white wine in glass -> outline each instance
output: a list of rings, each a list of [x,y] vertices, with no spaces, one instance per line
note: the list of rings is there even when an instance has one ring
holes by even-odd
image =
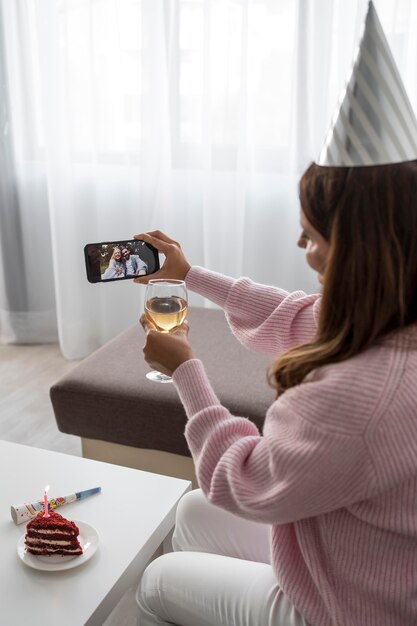
[[[187,293],[185,282],[181,280],[158,279],[154,279],[149,281],[146,288],[145,301],[145,311],[146,315],[153,323],[158,331],[167,334],[182,324],[186,317],[188,304],[187,301]],[[155,382],[172,382],[172,378],[160,372],[152,371],[146,374],[147,378]]]

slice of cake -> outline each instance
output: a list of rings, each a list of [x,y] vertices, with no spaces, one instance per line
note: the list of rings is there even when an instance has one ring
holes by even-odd
[[[27,551],[36,555],[81,555],[83,551],[78,539],[79,533],[79,529],[75,523],[66,519],[61,515],[54,511],[50,511],[48,517],[44,517],[44,512],[40,511],[36,517],[28,522],[26,529],[25,543]]]

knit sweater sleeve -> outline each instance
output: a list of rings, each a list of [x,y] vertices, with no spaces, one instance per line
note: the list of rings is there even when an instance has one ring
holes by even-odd
[[[290,292],[274,287],[255,283],[247,278],[234,279],[194,265],[189,271],[186,278],[187,287],[212,301],[224,309],[229,324],[233,333],[244,346],[252,350],[275,356],[292,347],[310,341],[314,335],[317,328],[320,303],[320,295],[306,295],[303,291]]]
[[[346,385],[343,369],[335,374],[331,368],[328,374],[290,389],[271,406],[267,414],[262,437],[253,423],[245,418],[233,416],[219,401],[211,387],[201,362],[194,358],[182,364],[174,373],[173,378],[189,419],[185,433],[188,445],[193,457],[200,486],[211,502],[244,517],[268,523],[285,523],[325,513],[372,496],[378,489],[374,468],[363,434],[363,426],[378,401],[378,392],[352,398],[351,390]],[[349,384],[360,384],[360,376],[356,382],[351,376]]]

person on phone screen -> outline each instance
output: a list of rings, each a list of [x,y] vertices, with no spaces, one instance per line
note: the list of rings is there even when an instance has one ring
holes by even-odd
[[[126,273],[126,267],[125,262],[123,258],[122,251],[119,247],[115,247],[109,262],[109,264],[105,271],[102,275],[101,278],[105,280],[108,279],[119,278],[123,278]]]
[[[128,246],[121,249],[126,268],[126,276],[131,276],[136,275],[140,276],[142,275],[146,275],[147,271],[147,264],[141,259],[139,255],[133,254],[131,250]]]
[[[303,174],[299,183],[301,233],[297,243],[321,283],[321,293],[309,295],[254,283],[248,278],[236,279],[189,264],[179,244],[159,231],[137,235],[166,256],[162,269],[152,277],[185,279],[188,288],[222,306],[234,334],[247,348],[271,355],[269,379],[277,394],[267,413],[262,433],[248,418],[232,415],[217,397],[201,361],[194,356],[184,323],[175,333],[157,333],[144,315],[140,320],[146,331],[144,358],[151,367],[172,377],[188,417],[185,434],[201,489],[189,492],[179,503],[173,541],[174,551],[151,562],[143,574],[137,593],[139,625],[226,626],[403,626],[417,623],[417,121],[402,89],[380,103],[382,108],[395,100],[410,141],[396,141],[382,128],[388,112],[373,111],[379,122],[368,135],[358,121],[358,110],[350,111],[350,95],[326,142],[318,159]],[[355,108],[361,101],[361,87],[375,84],[361,78],[352,90]],[[381,28],[370,3],[366,27]],[[386,40],[372,33],[372,50]],[[387,80],[381,89],[375,87],[374,98],[387,89]],[[148,277],[135,280],[146,284]]]

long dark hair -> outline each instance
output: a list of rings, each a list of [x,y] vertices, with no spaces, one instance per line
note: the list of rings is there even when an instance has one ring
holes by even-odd
[[[289,388],[300,383],[309,372],[322,365],[343,361],[366,349],[387,334],[417,321],[417,160],[406,163],[352,168],[340,167],[321,167],[313,163],[301,177],[299,192],[302,210],[309,222],[329,243],[329,251],[323,278],[323,291],[317,333],[311,342],[288,350],[275,360],[268,377],[279,395]]]

